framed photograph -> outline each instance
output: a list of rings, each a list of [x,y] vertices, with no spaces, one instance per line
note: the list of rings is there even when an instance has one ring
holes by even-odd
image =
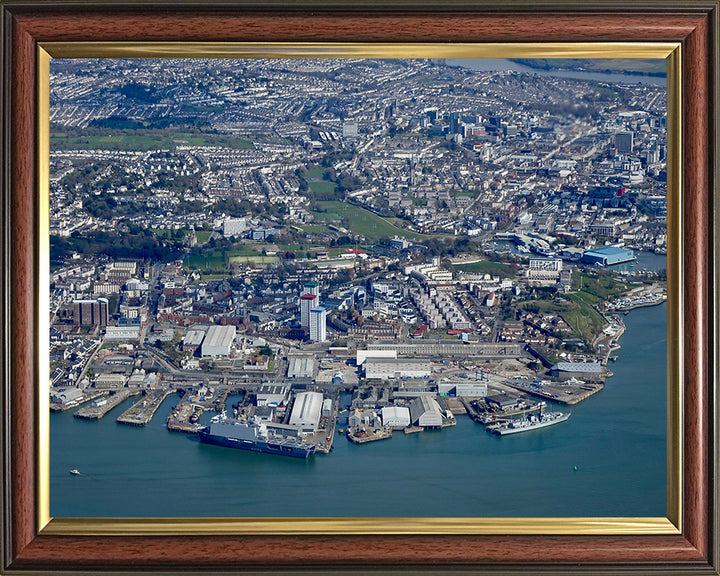
[[[579,4],[378,4],[261,2],[169,3],[11,2],[2,3],[3,223],[2,570],[12,572],[381,573],[718,573],[717,452],[717,334],[718,2],[645,3],[628,9],[611,1],[589,11]]]

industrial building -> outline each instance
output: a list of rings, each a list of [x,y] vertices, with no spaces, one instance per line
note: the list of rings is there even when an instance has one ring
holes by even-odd
[[[50,403],[66,405],[79,401],[83,396],[83,391],[78,388],[64,388],[56,391],[51,389],[50,396]]]
[[[125,374],[119,373],[106,373],[96,376],[94,382],[94,387],[100,389],[108,389],[123,388],[128,380],[128,378]]]
[[[397,350],[356,350],[356,366],[362,366],[366,359],[373,358],[388,358],[397,359]]]
[[[415,378],[428,377],[431,373],[430,363],[426,360],[406,359],[378,358],[368,358],[364,363],[366,379]]]
[[[477,398],[484,398],[487,394],[487,381],[465,380],[449,381],[442,381],[438,383],[438,394],[458,397]]]
[[[561,362],[552,366],[551,371],[552,376],[563,378],[578,377],[586,380],[593,379],[602,379],[602,365],[597,362]]]
[[[205,331],[201,330],[188,330],[182,341],[182,351],[186,351],[193,354],[200,346],[205,336]]]
[[[262,385],[256,393],[256,404],[261,407],[266,406],[277,406],[283,403],[286,399],[289,390],[287,386],[277,385]]]
[[[236,327],[231,325],[229,326],[212,326],[209,328],[201,346],[201,354],[203,357],[216,356],[229,356],[232,344],[236,334]]]
[[[323,400],[323,394],[316,392],[303,392],[296,395],[291,414],[289,424],[297,428],[306,434],[314,434],[317,430],[318,424],[320,419]]]
[[[287,376],[290,378],[312,378],[314,373],[315,359],[313,355],[294,355],[292,356],[288,356],[288,369]]]
[[[404,428],[410,426],[411,419],[409,407],[403,406],[389,406],[381,409],[383,425],[390,428]]]
[[[354,391],[351,406],[354,408],[371,408],[388,406],[389,402],[389,389],[386,387],[378,387],[369,385],[371,386],[360,386]]]
[[[399,355],[422,356],[443,356],[480,357],[484,359],[495,358],[515,357],[523,355],[522,345],[515,343],[465,343],[452,340],[431,340],[427,339],[415,342],[384,344],[368,344],[368,351],[395,350]]]
[[[427,396],[420,396],[412,400],[409,407],[411,423],[416,426],[435,428],[436,427],[441,427],[442,423],[442,413],[440,407],[435,399]]]
[[[581,261],[590,264],[599,264],[606,266],[627,262],[635,259],[633,251],[625,248],[610,246],[594,249],[584,252]]]

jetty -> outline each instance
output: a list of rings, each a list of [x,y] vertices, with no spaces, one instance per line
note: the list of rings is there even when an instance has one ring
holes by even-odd
[[[128,398],[139,394],[143,391],[139,389],[125,389],[127,388],[111,392],[108,396],[101,397],[84,406],[74,413],[74,417],[82,419],[100,419],[111,410]]]
[[[117,422],[123,424],[139,426],[143,426],[149,423],[162,403],[169,395],[175,392],[168,388],[162,388],[164,389],[154,390],[145,394],[142,399],[137,402],[117,418]]]
[[[367,430],[362,428],[358,429],[348,430],[347,435],[348,440],[357,444],[362,444],[366,443],[390,438],[392,435],[392,430],[388,428],[384,428]]]

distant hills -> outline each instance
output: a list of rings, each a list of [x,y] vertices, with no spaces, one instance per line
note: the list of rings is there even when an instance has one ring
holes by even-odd
[[[539,70],[566,70],[611,73],[620,73],[634,75],[641,75],[666,77],[666,61],[661,59],[512,59],[512,61]]]

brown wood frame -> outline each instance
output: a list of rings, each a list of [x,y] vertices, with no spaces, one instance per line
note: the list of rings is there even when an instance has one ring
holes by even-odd
[[[396,2],[359,4],[341,0],[292,2],[212,0],[205,3],[124,0],[96,3],[73,0],[11,0],[0,3],[2,23],[2,66],[0,78],[2,137],[0,184],[2,188],[2,367],[0,444],[2,449],[2,558],[0,570],[8,574],[117,571],[323,573],[613,573],[718,574],[717,449],[717,224],[718,128],[718,0],[668,0],[586,3],[479,3],[450,0],[444,3]],[[37,382],[39,350],[36,341],[38,283],[33,272],[37,269],[36,66],[38,42],[133,41],[491,42],[658,41],[682,43],[683,275],[684,324],[680,337],[684,353],[682,534],[655,536],[400,536],[124,536],[104,537],[44,535],[37,530]]]

